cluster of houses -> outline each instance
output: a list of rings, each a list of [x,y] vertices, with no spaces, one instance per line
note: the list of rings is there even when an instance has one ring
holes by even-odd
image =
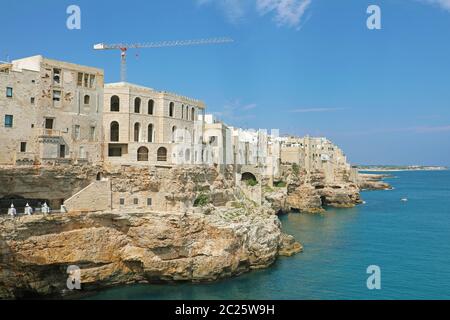
[[[325,138],[297,137],[280,137],[277,130],[247,130],[229,126],[207,113],[205,105],[202,101],[171,93],[123,82],[104,84],[104,70],[86,66],[48,59],[41,56],[34,56],[0,64],[0,131],[0,165],[42,165],[58,163],[91,163],[106,166],[143,166],[170,167],[182,165],[214,165],[220,170],[232,165],[238,178],[249,176],[270,184],[278,179],[283,165],[295,164],[309,172],[316,170],[324,171],[328,179],[333,179],[336,168],[351,169],[342,150]]]

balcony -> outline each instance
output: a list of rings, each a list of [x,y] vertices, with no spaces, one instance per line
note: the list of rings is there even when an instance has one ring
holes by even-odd
[[[37,128],[37,135],[40,137],[61,137],[64,131],[51,129],[42,128]]]

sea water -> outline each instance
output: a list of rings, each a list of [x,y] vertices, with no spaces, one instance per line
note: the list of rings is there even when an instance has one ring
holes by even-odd
[[[292,235],[304,245],[304,252],[291,257],[282,257],[272,266],[266,269],[255,271],[233,278],[207,284],[192,284],[136,285],[113,288],[94,294],[90,299],[312,299],[450,299],[450,171],[406,171],[391,173],[393,177],[386,179],[396,189],[389,191],[368,191],[361,194],[366,203],[351,209],[328,209],[325,214],[319,215],[292,213],[280,217],[285,232]],[[380,267],[381,290],[369,290],[367,284],[368,277],[367,268],[373,265]]]

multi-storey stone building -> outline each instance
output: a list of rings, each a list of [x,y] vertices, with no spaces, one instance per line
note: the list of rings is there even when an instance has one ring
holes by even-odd
[[[356,180],[356,171],[352,169],[350,164],[348,163],[347,158],[343,151],[337,146],[327,139],[323,137],[311,137],[307,136],[302,138],[296,137],[286,137],[280,138],[281,142],[281,162],[285,164],[296,164],[308,172],[321,171],[325,174],[326,179],[331,182],[337,177],[336,172],[340,170],[345,170],[349,172],[352,180]]]
[[[0,155],[0,164],[43,163],[50,161],[84,161],[99,162],[102,158],[101,143],[102,139],[103,81],[103,71],[99,69],[70,63],[47,59],[41,56],[35,56],[0,64],[0,87],[3,92],[0,95],[0,144],[2,148]]]
[[[204,114],[205,106],[201,101],[128,83],[113,83],[105,85],[103,123],[105,130],[105,158],[109,164],[138,164],[165,165],[201,163],[202,159],[203,121],[197,121],[199,114]]]

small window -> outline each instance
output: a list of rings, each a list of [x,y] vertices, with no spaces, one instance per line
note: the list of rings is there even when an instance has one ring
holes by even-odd
[[[30,98],[30,103],[33,104],[35,103],[35,98],[33,97]]]
[[[153,115],[154,113],[154,100],[150,99],[148,102],[148,113],[149,115]]]
[[[74,128],[74,138],[75,140],[79,140],[81,135],[80,132],[80,125],[75,125]]]
[[[14,127],[13,126],[13,115],[5,115],[5,127],[10,128]]]
[[[95,86],[95,75],[89,75],[89,86],[90,88],[94,88]]]
[[[83,83],[83,73],[78,73],[77,84],[77,85],[81,87]]]
[[[89,76],[88,74],[84,74],[84,87],[88,88],[89,84]]]
[[[139,202],[138,198],[134,198],[133,201],[134,205],[138,205],[139,203]]]
[[[141,101],[141,100],[138,96],[136,99],[135,97],[134,108],[134,112],[136,113],[140,113]]]
[[[52,118],[46,118],[45,121],[45,129],[53,129],[54,119]]]
[[[27,146],[26,142],[21,142],[20,145],[20,152],[24,153],[25,151],[26,153],[26,144]]]
[[[33,83],[37,82],[35,80],[31,80],[31,83],[35,84]]]
[[[172,102],[170,102],[169,107],[169,116],[172,117],[174,116],[174,103]]]
[[[120,201],[120,205],[124,205],[125,203],[125,199],[124,198],[120,198],[119,203]]]
[[[113,112],[119,112],[120,110],[120,100],[118,96],[115,95],[111,97],[110,102],[110,111]]]
[[[53,80],[55,84],[60,84],[61,80],[61,69],[55,69],[57,68],[53,69]]]
[[[89,105],[90,103],[90,96],[89,95],[85,95],[84,98],[84,103],[85,105]]]
[[[152,206],[152,199],[151,198],[147,198],[147,206]]]
[[[96,128],[95,126],[91,126],[90,129],[90,133],[89,137],[91,142],[93,142],[95,140],[96,132]]]
[[[57,90],[54,90],[53,93],[53,101],[60,101],[61,99],[61,91]]]
[[[6,97],[12,97],[13,95],[13,88],[9,87],[7,87],[6,90]]]

